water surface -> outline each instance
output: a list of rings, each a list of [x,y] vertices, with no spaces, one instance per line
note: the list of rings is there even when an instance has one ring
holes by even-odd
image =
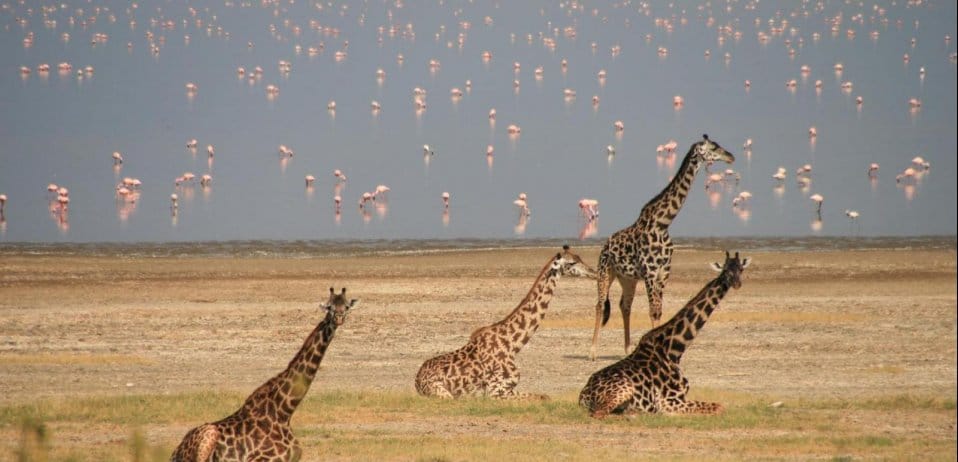
[[[681,238],[775,236],[919,236],[956,234],[956,5],[952,2],[785,3],[759,2],[657,4],[597,2],[185,2],[66,1],[46,11],[32,2],[3,4],[0,21],[0,193],[9,196],[0,235],[2,242],[114,242],[513,239],[599,240],[634,221],[643,204],[666,184],[689,146],[705,133],[737,155],[733,167],[742,179],[707,192],[702,171],[671,233]],[[381,183],[390,186],[388,206],[359,211],[357,200]],[[136,177],[144,183],[136,203],[116,200],[115,187],[122,177]],[[68,187],[71,201],[66,221],[50,204],[47,183]],[[904,185],[894,179],[920,155],[932,166],[917,180]],[[174,187],[174,179],[187,171],[214,176],[211,187]],[[592,228],[577,212],[579,198],[597,198],[601,214]],[[513,201],[520,192],[527,192],[532,215],[522,227]],[[655,147],[674,138],[679,146],[674,160],[657,156]],[[805,163],[814,167],[807,189],[796,184],[794,171]],[[732,199],[743,189],[754,194],[746,211],[733,209]],[[425,110],[417,111],[412,98],[416,86],[427,91]],[[264,69],[260,79],[236,76],[239,67]],[[341,169],[349,179],[340,190],[334,190],[333,169]],[[789,172],[781,187],[770,177],[780,165]],[[866,170],[873,161],[881,164],[877,180],[869,180]],[[820,222],[810,195],[824,195]],[[126,158],[121,170],[111,168],[114,150]],[[281,161],[278,145],[290,146],[296,155]],[[169,209],[172,192],[180,197],[176,218]],[[439,195],[447,190],[452,197],[447,215]],[[335,214],[333,195],[343,197],[342,213]],[[855,224],[844,215],[847,208],[861,213]],[[311,191],[303,185],[307,174],[318,177]],[[510,123],[522,127],[516,138],[505,132]],[[59,62],[71,62],[73,71],[58,73]],[[266,85],[278,85],[280,93],[268,98]],[[195,153],[184,146],[193,137],[200,143]],[[44,62],[54,67],[46,76],[36,70]],[[209,164],[205,145],[215,145],[215,156]],[[429,144],[436,154],[424,159],[422,145]],[[686,99],[682,108],[672,107],[675,94]],[[89,65],[95,72],[78,77],[75,71]],[[199,87],[191,97],[184,88],[190,81]],[[465,92],[459,100],[449,97],[453,87]],[[279,61],[289,61],[291,72],[280,72]],[[626,129],[617,135],[612,125],[618,119]],[[492,107],[498,111],[494,125],[486,116]],[[812,143],[807,130],[814,125],[819,133]],[[750,155],[742,147],[749,137],[754,141]],[[911,109],[909,98],[921,99],[921,108]],[[383,109],[370,111],[374,99]]]

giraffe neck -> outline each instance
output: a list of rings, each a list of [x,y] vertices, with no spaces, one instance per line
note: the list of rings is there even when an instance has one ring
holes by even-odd
[[[504,340],[507,345],[511,346],[511,351],[514,355],[519,352],[523,346],[527,344],[540,325],[545,316],[550,301],[553,295],[556,284],[559,277],[559,270],[551,267],[552,261],[543,269],[528,293],[516,308],[498,324],[503,328],[498,330],[501,336],[505,336]]]
[[[720,302],[728,292],[730,285],[723,273],[709,283],[667,322],[647,333],[639,343],[644,343],[647,339],[656,344],[656,349],[665,354],[669,360],[676,363],[680,362],[682,356],[694,340]]]
[[[293,358],[285,370],[265,383],[249,397],[241,410],[271,416],[277,421],[288,423],[296,409],[305,396],[318,370],[327,348],[335,333],[337,326],[331,315],[327,315],[305,340],[300,350]]]
[[[695,177],[701,165],[701,161],[698,156],[694,155],[694,146],[688,152],[674,177],[664,189],[644,206],[636,223],[637,224],[651,225],[666,228],[670,225],[681,209],[688,195]]]

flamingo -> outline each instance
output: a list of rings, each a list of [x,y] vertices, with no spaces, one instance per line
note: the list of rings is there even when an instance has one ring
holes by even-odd
[[[209,174],[203,174],[200,181],[201,186],[206,187],[210,186],[212,181],[212,176]]]
[[[513,201],[513,203],[519,209],[520,217],[530,216],[530,212],[527,201],[527,196],[525,192],[521,192],[516,200]]]
[[[511,135],[517,135],[521,133],[521,129],[518,125],[512,124],[507,127],[507,133]]]
[[[917,172],[913,167],[908,167],[901,173],[896,176],[896,183],[900,183],[903,181],[915,180]]]
[[[491,108],[488,113],[488,118],[491,120],[489,121],[494,121],[496,118],[497,112],[495,108]]]
[[[444,192],[441,194],[441,198],[444,205],[444,208],[448,210],[449,206],[450,198],[450,193],[448,192]]]
[[[614,156],[616,153],[615,147],[611,145],[607,145],[605,149],[607,155],[610,156]]]
[[[339,169],[335,169],[333,173],[334,177],[336,177],[339,183],[345,183],[347,180],[346,176]]]
[[[705,186],[707,190],[711,185],[716,184],[721,184],[724,180],[724,175],[720,173],[713,173],[708,175],[706,179]]]
[[[779,166],[776,173],[772,175],[772,178],[779,181],[780,182],[784,181],[786,177],[786,168]]]
[[[209,157],[211,158],[213,157],[215,153],[215,149],[213,145],[210,144],[209,146],[208,144],[206,149]]]
[[[123,163],[123,157],[121,153],[119,152],[113,152],[112,156],[113,162],[115,166],[119,165]]]
[[[926,161],[920,156],[917,156],[912,159],[912,163],[913,167],[917,170],[930,170],[930,163]]]
[[[816,211],[819,216],[820,216],[821,212],[821,208],[823,201],[824,200],[822,195],[817,193],[810,196],[809,199],[816,203]]]
[[[809,128],[808,133],[810,138],[814,138],[817,137],[817,131],[816,127],[813,126]]]
[[[753,142],[752,138],[747,138],[743,146],[744,150],[751,150],[752,148]]]
[[[613,124],[614,129],[616,132],[620,132],[624,131],[624,123],[620,120],[616,120]]]
[[[737,208],[740,207],[744,207],[748,205],[748,201],[751,199],[752,195],[749,191],[742,191],[733,199],[732,203],[733,207]]]
[[[858,211],[845,209],[845,213],[847,217],[848,217],[850,221],[854,222],[858,219],[860,215]]]
[[[2,215],[4,211],[5,205],[8,199],[6,195],[4,194],[0,194],[0,215]]]
[[[585,218],[590,222],[595,220],[599,214],[598,209],[599,202],[596,199],[582,198],[579,202],[580,211]]]
[[[305,178],[305,184],[307,188],[308,188],[312,187],[315,180],[315,177],[312,175],[306,175]]]
[[[170,195],[171,205],[171,210],[173,215],[175,215],[178,209],[178,196],[175,192]]]
[[[387,193],[391,190],[388,186],[380,184],[376,187],[373,193],[372,199],[375,200],[381,196],[384,201],[388,199]]]
[[[873,178],[877,177],[877,174],[880,167],[878,163],[872,163],[869,165],[868,172],[867,170],[869,178]]]
[[[187,141],[186,146],[189,149],[194,149],[197,147],[198,143],[199,142],[195,139],[191,139]]]
[[[684,106],[684,99],[681,95],[677,95],[673,97],[673,105],[676,109],[680,108]]]
[[[429,144],[424,144],[423,147],[423,152],[424,156],[430,156],[434,155],[434,151],[431,148]]]

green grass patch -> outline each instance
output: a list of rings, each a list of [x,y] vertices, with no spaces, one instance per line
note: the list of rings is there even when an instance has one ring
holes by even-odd
[[[954,422],[955,400],[947,394],[940,396],[899,395],[852,400],[804,399],[771,406],[775,399],[719,390],[695,389],[692,399],[722,402],[727,410],[719,416],[670,416],[641,414],[594,420],[578,406],[575,393],[558,395],[547,401],[531,400],[504,401],[481,398],[446,400],[423,398],[412,392],[392,392],[316,390],[309,394],[293,420],[294,431],[309,454],[325,454],[334,459],[431,461],[490,460],[536,460],[655,459],[700,459],[704,450],[709,459],[831,459],[850,458],[908,459],[954,455],[956,443],[953,434],[885,430],[897,426],[901,415],[909,414],[912,421],[926,422],[926,428],[945,428]],[[225,417],[240,407],[246,395],[232,391],[160,395],[127,395],[64,399],[44,399],[34,403],[0,406],[0,454],[13,454],[16,460],[133,460],[140,461],[165,460],[188,428]]]

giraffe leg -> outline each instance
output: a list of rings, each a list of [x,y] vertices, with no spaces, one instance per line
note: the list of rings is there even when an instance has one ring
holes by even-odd
[[[626,411],[627,403],[631,400],[634,388],[629,381],[608,377],[607,380],[601,380],[596,384],[591,380],[580,394],[579,404],[590,411],[590,416],[597,419],[602,419],[609,415],[618,411]]]
[[[664,287],[664,281],[659,280],[654,276],[649,276],[644,279],[649,303],[649,312],[652,328],[655,328],[662,316],[662,298]]]
[[[174,452],[171,458],[171,462],[206,462],[211,461],[220,433],[216,426],[212,424],[206,424],[195,428],[188,432]]]
[[[602,263],[603,258],[600,258],[600,264],[597,270],[597,281],[598,297],[595,309],[595,323],[591,349],[590,352],[590,360],[596,361],[597,347],[600,328],[608,321],[608,314],[603,314],[611,308],[606,308],[609,304],[609,292],[612,282],[611,266]]]
[[[624,344],[625,354],[628,355],[630,351],[630,327],[631,309],[635,294],[636,288],[638,281],[618,274],[617,278],[623,290],[620,300],[619,306],[623,317],[624,337]]]
[[[699,401],[671,400],[666,400],[663,404],[661,409],[663,413],[676,415],[680,414],[691,415],[717,415],[724,412],[724,406],[719,403]]]
[[[524,393],[519,393],[515,390],[519,383],[520,375],[518,368],[513,361],[508,361],[500,367],[494,368],[495,372],[490,379],[487,389],[489,396],[500,399],[526,399],[530,398],[547,399],[546,395],[535,395]]]

